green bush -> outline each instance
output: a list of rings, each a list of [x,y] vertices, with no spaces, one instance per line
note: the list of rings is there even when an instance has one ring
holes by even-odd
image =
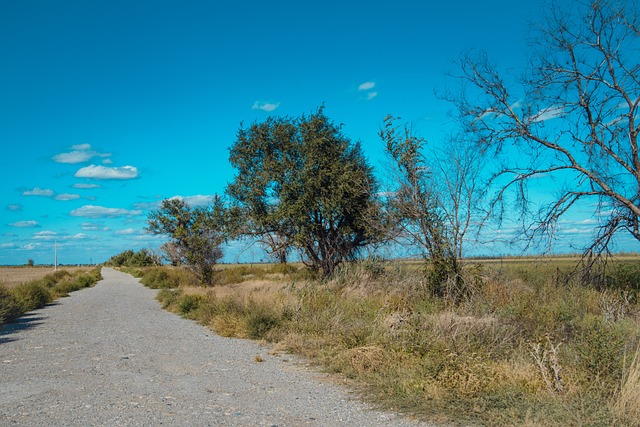
[[[3,286],[0,286],[0,324],[10,321],[16,318],[22,314],[21,308],[18,302],[11,292]]]
[[[19,285],[12,289],[12,292],[18,303],[22,311],[25,312],[44,307],[53,300],[53,295],[49,288],[45,285],[38,281],[33,281]]]
[[[275,310],[264,305],[256,304],[250,301],[244,307],[246,319],[247,334],[250,339],[261,339],[266,338],[267,333],[274,328],[280,325],[282,318],[280,314]]]
[[[56,271],[50,275],[55,282],[58,283],[64,279],[73,275],[67,270],[58,270]]]
[[[147,270],[142,277],[140,281],[142,284],[152,289],[170,289],[179,287],[183,283],[187,284],[193,280],[193,279],[189,272],[179,269],[172,269],[161,267],[155,267]]]
[[[588,316],[581,322],[576,344],[576,349],[581,362],[592,378],[600,378],[606,381],[619,381],[622,373],[625,345],[629,337],[622,322],[607,322],[602,317]]]
[[[183,295],[178,301],[178,310],[181,315],[188,318],[193,318],[194,313],[200,308],[204,299],[201,295]]]
[[[176,289],[172,289],[164,288],[159,291],[156,298],[161,304],[163,308],[170,308],[174,306],[180,295],[180,291]]]

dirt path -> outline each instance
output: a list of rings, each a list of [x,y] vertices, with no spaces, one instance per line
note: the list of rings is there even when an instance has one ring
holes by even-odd
[[[115,426],[303,426],[413,426],[419,424],[396,415],[372,410],[338,387],[319,379],[320,375],[293,361],[290,356],[267,356],[265,349],[250,341],[223,338],[194,323],[164,311],[154,299],[156,291],[145,288],[130,276],[110,269],[103,269],[103,280],[96,287],[74,293],[52,306],[30,313],[19,322],[0,329],[0,425]],[[259,363],[254,360],[259,353],[266,361]]]

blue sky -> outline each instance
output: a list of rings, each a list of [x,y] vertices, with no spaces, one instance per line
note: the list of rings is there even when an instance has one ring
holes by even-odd
[[[30,257],[37,263],[52,263],[53,242],[57,240],[60,263],[101,262],[124,250],[158,246],[159,238],[144,234],[146,215],[161,199],[180,195],[193,203],[206,202],[213,193],[221,193],[234,174],[228,163],[228,149],[240,124],[263,120],[270,114],[295,116],[313,111],[324,102],[327,115],[344,126],[345,135],[360,142],[374,167],[380,167],[382,146],[376,134],[388,112],[414,124],[416,131],[437,145],[448,126],[451,107],[433,94],[453,83],[446,75],[455,72],[454,59],[469,49],[486,50],[497,62],[518,67],[524,64],[529,21],[537,17],[544,2],[476,1],[438,2],[326,1],[318,3],[291,1],[44,1],[24,0],[0,5],[0,139],[4,151],[0,161],[0,264],[24,264]],[[226,261],[262,256],[255,248],[240,254],[237,247],[229,249]]]

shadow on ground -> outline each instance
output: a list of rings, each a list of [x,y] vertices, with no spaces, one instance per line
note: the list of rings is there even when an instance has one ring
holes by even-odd
[[[11,336],[16,333],[21,331],[30,329],[43,323],[43,321],[46,317],[41,314],[43,313],[36,312],[28,313],[9,323],[0,326],[0,344],[17,340]]]

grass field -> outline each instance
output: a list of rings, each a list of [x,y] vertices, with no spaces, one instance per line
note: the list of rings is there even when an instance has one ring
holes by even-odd
[[[6,287],[10,288],[22,283],[25,283],[36,279],[40,279],[47,275],[55,272],[54,268],[50,266],[35,267],[17,266],[0,266],[0,283],[3,283]],[[79,271],[87,272],[96,267],[59,266],[58,270],[66,270],[71,273]]]
[[[218,286],[199,288],[186,270],[166,268],[148,270],[141,280],[148,286],[161,289],[157,297],[165,308],[206,325],[222,335],[263,340],[272,344],[274,351],[292,352],[308,357],[324,369],[354,381],[365,398],[383,407],[405,411],[423,419],[455,425],[536,426],[640,426],[640,260],[635,256],[613,261],[598,284],[585,284],[570,274],[575,269],[577,258],[566,257],[555,259],[472,260],[465,264],[464,279],[471,291],[462,302],[431,294],[420,263],[370,260],[346,265],[329,280],[315,280],[298,268],[262,265],[228,266],[218,272]]]

